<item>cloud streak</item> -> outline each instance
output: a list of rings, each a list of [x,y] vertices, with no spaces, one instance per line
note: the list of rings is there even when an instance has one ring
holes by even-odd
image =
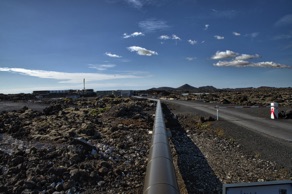
[[[141,32],[135,32],[129,35],[126,33],[123,34],[123,38],[125,39],[139,36],[143,36],[145,35]]]
[[[244,35],[247,37],[256,38],[258,35],[259,37],[259,32],[254,32],[252,33]]]
[[[158,53],[154,51],[150,50],[137,46],[130,46],[132,47],[128,47],[128,50],[132,52],[136,52],[138,55],[147,56],[158,55]]]
[[[256,54],[255,55],[245,54],[241,54],[234,52],[230,50],[225,50],[227,51],[218,51],[210,58],[215,60],[226,59],[232,59],[229,61],[220,61],[214,64],[213,65],[217,67],[259,67],[264,68],[262,67],[269,68],[285,68],[292,69],[292,66],[281,64],[269,61],[259,62],[251,62],[247,60],[258,58],[260,58],[260,55]]]
[[[277,35],[272,39],[274,40],[285,40],[292,39],[292,30],[291,32],[287,34],[283,34]]]
[[[142,9],[143,7],[150,6],[160,7],[168,3],[168,0],[158,0],[160,1],[156,0],[115,0],[118,1],[124,1],[130,5],[131,6],[137,9]]]
[[[253,55],[246,54],[242,54],[238,56],[234,59],[237,60],[247,60],[257,58],[261,57],[257,54]]]
[[[223,40],[225,38],[223,36],[215,35],[214,38],[216,38],[218,40]]]
[[[153,19],[147,19],[149,20],[140,21],[139,23],[139,27],[143,30],[141,31],[148,32],[153,32],[161,30],[165,30],[169,28],[170,27],[167,23],[166,21]]]
[[[235,36],[240,36],[242,35],[238,32],[233,32],[232,34]]]
[[[113,54],[109,52],[107,52],[104,54],[112,58],[120,58],[123,57],[116,54]]]
[[[289,15],[286,15],[281,18],[275,23],[275,27],[279,27],[291,25],[292,23],[292,14],[287,14]]]
[[[113,64],[100,64],[102,65],[89,64],[89,68],[98,70],[99,71],[104,71],[110,69],[108,68],[113,68],[117,65]]]
[[[126,0],[126,2],[134,7],[139,9],[139,8],[143,7],[143,3],[139,0]]]
[[[233,10],[220,10],[212,9],[212,16],[215,18],[225,18],[232,19],[236,17],[238,13],[237,11]]]
[[[198,58],[194,57],[186,57],[186,60],[191,61],[192,61]]]
[[[61,72],[53,71],[37,70],[21,68],[16,68],[0,67],[0,72],[6,72],[15,73],[23,75],[28,76],[45,79],[50,79],[59,80],[59,83],[72,83],[76,84],[82,82],[79,80],[83,80],[85,77],[88,82],[107,80],[121,79],[136,78],[140,78],[142,77],[136,75],[130,74],[112,74],[92,73],[77,73]]]
[[[265,62],[261,62],[253,63],[248,61],[240,60],[234,60],[230,61],[220,61],[214,64],[214,66],[221,67],[254,67],[277,68],[287,68],[292,69],[292,66],[285,65],[272,62],[267,61]]]

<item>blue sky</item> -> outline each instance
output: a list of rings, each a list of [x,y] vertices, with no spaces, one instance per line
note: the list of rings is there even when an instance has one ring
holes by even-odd
[[[86,88],[97,90],[136,89],[146,89],[163,86],[178,87],[186,83],[196,87],[210,85],[219,88],[252,87],[266,86],[283,87],[292,87],[292,0],[286,0],[136,0],[6,0],[0,0],[0,93],[29,93],[35,90],[49,90],[82,89],[84,77],[86,81]]]

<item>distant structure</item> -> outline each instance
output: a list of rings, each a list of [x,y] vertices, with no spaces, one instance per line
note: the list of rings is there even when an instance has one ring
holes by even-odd
[[[78,98],[84,96],[90,97],[91,96],[96,96],[96,94],[93,89],[86,89],[85,84],[85,77],[83,80],[83,89],[79,90],[71,90],[73,89],[65,90],[47,90],[33,91],[33,95],[40,99],[41,98],[60,98],[64,97],[71,98]]]
[[[93,89],[87,89],[83,90],[47,90],[33,91],[33,95],[40,99],[45,98],[60,98],[64,97],[69,98],[74,98],[72,99],[78,98],[82,96],[96,96],[96,94]]]
[[[120,96],[123,97],[131,97],[133,95],[133,91],[131,90],[121,90],[120,92]]]
[[[107,91],[96,91],[97,96],[101,96],[100,97],[104,96],[108,96],[123,97],[130,97],[134,95],[136,95],[135,91],[131,90],[109,90]]]

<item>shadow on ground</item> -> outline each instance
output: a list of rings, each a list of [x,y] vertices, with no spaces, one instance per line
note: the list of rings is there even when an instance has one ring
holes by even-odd
[[[187,134],[179,122],[171,112],[165,104],[163,104],[163,112],[165,117],[166,127],[170,129],[172,134],[171,140],[175,147],[177,154],[177,164],[186,188],[189,194],[206,194],[212,193],[216,194],[221,193],[222,189],[222,184],[216,176],[214,172],[209,165],[205,157],[200,150],[187,135]]]

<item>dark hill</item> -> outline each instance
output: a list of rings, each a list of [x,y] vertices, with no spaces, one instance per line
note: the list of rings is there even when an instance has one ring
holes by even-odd
[[[175,89],[178,90],[182,90],[187,91],[185,90],[191,91],[196,90],[198,89],[188,84],[185,84],[181,86]]]
[[[205,86],[197,88],[199,89],[199,92],[214,92],[218,91],[218,89],[212,86]]]
[[[157,88],[152,88],[148,90],[164,91],[162,90],[166,91],[175,90],[175,88],[169,87],[161,87]]]
[[[186,92],[197,93],[201,92],[199,93],[205,92],[207,93],[214,92],[218,91],[218,89],[212,86],[204,86],[197,88],[192,86],[188,84],[185,84],[177,88],[167,87],[152,88],[148,90],[163,91],[169,91]]]

